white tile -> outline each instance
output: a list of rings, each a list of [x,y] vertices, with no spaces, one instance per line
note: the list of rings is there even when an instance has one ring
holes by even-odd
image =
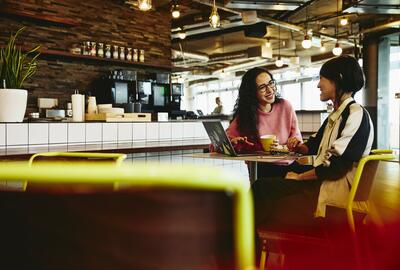
[[[313,123],[313,131],[316,132],[317,132],[320,127],[320,124],[318,123]]]
[[[303,121],[303,113],[299,112],[297,112],[296,115],[299,123]]]
[[[27,145],[28,143],[28,125],[26,124],[7,124],[6,129],[6,145]]]
[[[312,132],[313,130],[313,124],[311,123],[303,123],[303,128],[302,130],[306,132]]]
[[[132,129],[133,133],[133,140],[136,141],[142,141],[146,140],[146,123],[133,123]]]
[[[303,115],[303,123],[312,123],[313,121],[313,117],[312,113],[306,113],[304,114]]]
[[[102,140],[102,123],[86,123],[86,135],[85,141],[88,142],[101,142]]]
[[[313,122],[313,123],[317,123],[320,124],[321,117],[321,113],[317,112],[312,114]]]
[[[102,139],[103,137],[103,142],[110,142],[117,141],[118,139],[118,123],[103,123],[102,134],[103,134]]]
[[[49,124],[47,123],[29,123],[29,133],[28,131],[29,137],[29,144],[48,144],[49,142]]]
[[[171,123],[159,123],[159,139],[162,140],[167,140],[171,139]]]
[[[195,133],[195,123],[193,122],[187,122],[183,123],[183,137],[184,139],[193,138]]]
[[[171,139],[174,140],[182,140],[183,136],[183,123],[181,122],[172,122],[171,125]]]
[[[146,123],[146,139],[151,141],[155,141],[159,140],[159,123]]]
[[[68,123],[68,143],[84,143],[86,138],[85,137],[85,123]]]
[[[67,123],[50,123],[49,126],[49,143],[52,144],[66,144],[68,141],[68,130]]]
[[[208,138],[208,136],[203,124],[201,123],[203,122],[196,122],[195,125],[195,137],[198,138]]]
[[[132,129],[133,124],[131,123],[118,123],[118,141],[132,141],[133,139],[133,127]]]
[[[0,146],[4,146],[6,143],[6,125],[4,124],[0,124]]]

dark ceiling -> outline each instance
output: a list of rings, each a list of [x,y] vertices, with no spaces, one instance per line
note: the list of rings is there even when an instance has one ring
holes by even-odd
[[[274,64],[276,57],[281,56],[285,64],[283,68],[290,66],[305,65],[328,58],[333,56],[331,52],[337,41],[346,52],[353,52],[356,46],[356,51],[362,51],[363,39],[368,35],[387,33],[399,33],[400,17],[400,0],[365,0],[361,1],[351,0],[309,0],[287,0],[279,1],[257,0],[219,0],[215,1],[220,16],[221,26],[215,29],[211,28],[208,21],[214,2],[207,0],[153,0],[156,9],[161,8],[170,10],[174,2],[178,3],[181,16],[177,19],[172,19],[171,35],[173,51],[173,63],[177,70],[186,70],[194,74],[215,74],[223,69],[242,70],[253,63],[271,68],[276,68]],[[301,44],[307,30],[313,38],[313,46],[309,49],[304,49]],[[342,18],[348,18],[348,24],[344,26],[339,23]],[[178,36],[178,32],[185,32],[186,38],[181,40]],[[267,39],[271,42],[272,51],[266,48]],[[326,49],[325,53],[320,50],[321,43]]]

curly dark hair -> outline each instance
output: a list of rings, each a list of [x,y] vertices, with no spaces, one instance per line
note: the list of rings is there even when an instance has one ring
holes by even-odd
[[[233,119],[237,118],[238,128],[241,134],[245,134],[251,139],[256,139],[259,137],[258,126],[258,115],[257,110],[258,106],[257,93],[256,77],[262,73],[266,73],[273,79],[272,75],[269,71],[265,69],[260,67],[256,67],[249,70],[243,75],[241,83],[239,90],[239,93],[234,109]],[[279,102],[282,100],[277,94],[275,98],[274,104]]]

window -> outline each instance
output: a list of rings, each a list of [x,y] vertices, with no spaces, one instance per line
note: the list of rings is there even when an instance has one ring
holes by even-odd
[[[326,103],[320,101],[320,91],[317,86],[319,81],[317,80],[311,80],[313,81],[304,82],[303,84],[302,97],[302,109],[307,110],[325,110],[326,108]]]
[[[300,110],[302,109],[301,104],[301,87],[300,83],[295,83],[293,84],[286,84],[282,85],[281,92],[282,97],[288,100],[292,105],[295,110]]]

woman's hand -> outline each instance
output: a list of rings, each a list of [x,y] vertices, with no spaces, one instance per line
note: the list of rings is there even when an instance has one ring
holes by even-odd
[[[232,144],[235,145],[239,143],[243,143],[247,144],[251,146],[255,146],[253,145],[255,144],[249,141],[248,140],[246,136],[242,137],[235,137],[231,139]]]
[[[295,137],[290,137],[292,138],[289,138],[287,142],[287,146],[290,152],[291,151],[296,151],[296,148],[302,143],[299,139]]]
[[[302,173],[296,173],[291,171],[286,174],[285,179],[288,180],[302,181],[315,180],[317,179],[317,176],[314,168],[310,170]]]
[[[289,180],[302,181],[301,176],[302,175],[294,172],[288,172],[285,177],[286,180]]]

